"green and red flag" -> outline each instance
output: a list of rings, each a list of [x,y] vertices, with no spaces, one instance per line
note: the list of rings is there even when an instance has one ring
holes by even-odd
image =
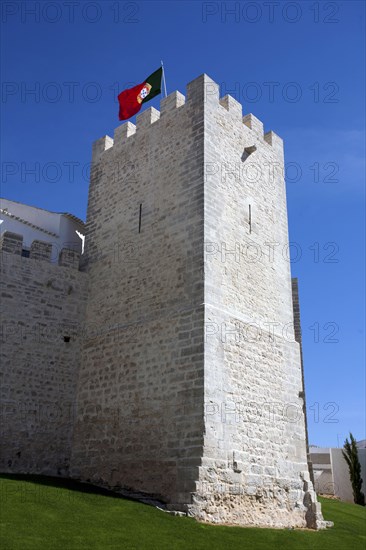
[[[145,81],[138,85],[123,91],[118,95],[119,109],[119,120],[125,120],[131,117],[140,111],[142,104],[152,99],[157,95],[161,93],[162,67],[161,67],[144,80]]]

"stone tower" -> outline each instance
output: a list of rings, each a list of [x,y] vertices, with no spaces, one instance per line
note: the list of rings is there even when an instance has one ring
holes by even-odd
[[[108,135],[94,143],[88,208],[85,265],[89,280],[83,343],[77,390],[77,409],[72,442],[70,476],[109,486],[135,490],[164,500],[171,509],[183,510],[201,520],[242,525],[324,527],[320,510],[310,481],[307,463],[300,352],[294,336],[282,139],[272,132],[263,133],[263,124],[251,114],[242,117],[242,106],[230,96],[219,99],[219,86],[204,74],[187,85],[187,99],[177,91],[162,100],[160,113],[151,107],[138,115],[136,127],[128,121],[116,129],[113,141]]]

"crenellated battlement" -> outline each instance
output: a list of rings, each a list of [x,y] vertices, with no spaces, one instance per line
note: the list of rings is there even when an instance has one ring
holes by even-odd
[[[52,243],[40,240],[33,240],[29,248],[25,248],[23,243],[24,237],[20,234],[14,233],[10,231],[4,231],[0,237],[0,252],[11,254],[27,259],[28,258],[49,263],[53,260],[52,256],[53,250],[53,245]],[[58,261],[54,263],[59,266],[79,269],[80,259],[80,253],[74,250],[65,247],[61,249],[58,255]]]
[[[251,113],[243,114],[242,104],[230,95],[220,96],[220,86],[204,74],[187,84],[186,97],[177,90],[161,100],[160,111],[152,107],[140,111],[134,124],[128,120],[115,129],[113,138],[107,135],[94,142],[86,225],[67,214],[30,212],[15,203],[5,204],[0,249],[2,259],[5,349],[4,358],[7,406],[24,400],[32,411],[47,403],[76,403],[75,415],[40,420],[40,429],[28,438],[26,416],[8,415],[10,428],[5,437],[0,465],[4,470],[68,476],[109,487],[118,487],[156,496],[171,509],[184,511],[199,520],[221,523],[275,527],[322,527],[324,523],[310,481],[307,464],[304,391],[299,343],[293,336],[293,307],[290,265],[285,255],[268,249],[268,243],[277,243],[283,250],[289,246],[282,140]],[[81,244],[75,235],[85,235],[85,249],[79,269]],[[99,416],[82,413],[91,407]],[[49,215],[56,216],[53,225],[47,223]]]
[[[151,106],[138,114],[136,118],[136,125],[128,121],[115,128],[114,139],[107,135],[93,142],[92,159],[93,166],[99,162],[103,153],[113,147],[115,150],[119,150],[131,137],[149,130],[151,126],[162,121],[167,117],[172,116],[182,108],[194,107],[193,115],[197,117],[197,107],[201,106],[203,110],[207,107],[225,110],[232,121],[240,122],[252,132],[253,136],[274,149],[278,154],[283,152],[283,140],[272,131],[264,132],[263,123],[251,113],[242,116],[242,104],[229,94],[220,97],[218,84],[205,74],[204,74],[187,84],[187,99],[180,91],[174,91],[160,101],[160,111]]]

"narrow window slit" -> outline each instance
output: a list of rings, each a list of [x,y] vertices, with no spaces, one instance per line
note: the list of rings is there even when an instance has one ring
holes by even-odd
[[[253,232],[252,231],[252,221],[251,210],[251,206],[249,203],[249,214],[248,219],[249,229],[249,233]]]
[[[142,215],[142,203],[140,203],[139,210],[139,228],[138,232],[141,233],[141,229]]]

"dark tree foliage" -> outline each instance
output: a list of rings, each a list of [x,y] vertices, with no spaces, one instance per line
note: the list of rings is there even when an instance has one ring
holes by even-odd
[[[360,505],[365,506],[365,497],[361,489],[363,481],[361,475],[361,466],[358,455],[358,451],[355,438],[353,436],[350,432],[350,442],[347,437],[344,446],[344,450],[341,451],[349,467],[350,479],[352,485],[354,500],[355,503]]]

